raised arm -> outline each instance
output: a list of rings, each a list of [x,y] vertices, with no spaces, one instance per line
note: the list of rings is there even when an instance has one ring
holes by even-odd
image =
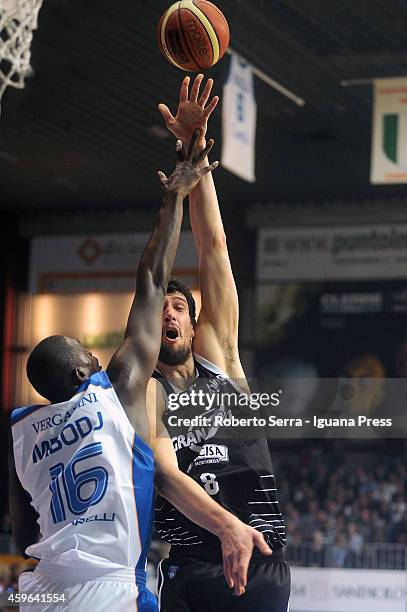
[[[221,541],[224,571],[227,582],[230,587],[234,587],[236,596],[243,594],[247,581],[247,570],[254,546],[258,547],[261,552],[266,555],[271,555],[272,551],[266,543],[262,534],[244,523],[213,500],[202,487],[178,468],[177,460],[173,445],[163,424],[162,418],[165,408],[165,401],[161,386],[158,382],[151,378],[148,386],[147,395],[147,410],[150,423],[150,429],[154,433],[151,444],[153,449],[155,462],[155,478],[156,486],[161,495],[167,499],[183,514],[193,522],[216,535]]]
[[[202,306],[194,338],[194,350],[220,367],[231,377],[243,380],[244,376],[238,353],[238,297],[230,262],[223,225],[213,178],[209,175],[204,177],[190,194],[190,215],[192,228],[199,257],[199,274]],[[213,84],[210,78],[199,98],[199,90],[204,75],[197,75],[189,96],[188,91],[189,77],[185,78],[181,86],[180,99],[177,115],[173,117],[168,108],[160,103],[159,108],[170,131],[184,142],[188,141],[193,130],[199,127],[201,131],[200,148],[205,146],[204,136],[207,128],[207,121],[218,100],[217,96],[206,106]]]
[[[135,402],[144,396],[148,380],[152,373],[157,362],[161,340],[162,320],[162,312],[166,290],[178,243],[183,212],[183,199],[196,185],[202,176],[217,167],[217,162],[202,168],[202,161],[210,150],[213,143],[208,145],[204,151],[198,152],[197,142],[199,138],[199,130],[195,130],[187,153],[179,140],[177,144],[178,163],[169,179],[162,172],[158,172],[164,192],[164,196],[157,223],[144,251],[138,267],[137,277],[136,294],[132,304],[125,332],[125,340],[113,356],[107,369],[109,376],[124,407],[133,423],[132,415],[136,415]],[[141,435],[146,432],[138,430]]]

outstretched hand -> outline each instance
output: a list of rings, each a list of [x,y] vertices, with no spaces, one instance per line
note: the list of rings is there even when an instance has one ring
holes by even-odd
[[[181,140],[185,147],[192,137],[194,130],[198,128],[201,132],[198,145],[202,147],[207,129],[207,123],[210,116],[217,104],[219,100],[218,96],[213,97],[209,104],[206,106],[210,96],[213,85],[213,79],[208,79],[201,95],[199,96],[200,87],[204,77],[203,74],[197,74],[191,90],[190,96],[188,98],[188,89],[190,81],[190,76],[185,77],[180,88],[179,106],[175,117],[173,116],[168,107],[162,103],[158,105],[158,109],[163,116],[167,127],[176,137]]]
[[[162,171],[157,172],[163,189],[168,193],[178,193],[184,198],[195,188],[202,176],[214,170],[220,163],[216,161],[205,167],[200,167],[201,163],[209,153],[212,148],[214,143],[213,139],[209,140],[203,151],[199,145],[201,137],[201,131],[197,128],[193,133],[187,152],[180,139],[176,142],[176,148],[178,159],[175,170],[168,178]]]

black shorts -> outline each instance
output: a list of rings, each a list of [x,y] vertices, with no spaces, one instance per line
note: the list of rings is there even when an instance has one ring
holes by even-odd
[[[166,558],[159,564],[158,579],[158,585],[159,603],[161,612],[287,612],[291,581],[289,565],[284,561],[271,561],[267,560],[251,561],[248,573],[248,581],[245,594],[239,597],[235,596],[227,584],[224,576],[222,563],[206,561],[195,558]]]

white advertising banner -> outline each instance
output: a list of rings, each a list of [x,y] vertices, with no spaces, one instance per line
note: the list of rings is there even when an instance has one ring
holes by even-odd
[[[30,271],[30,292],[34,294],[41,293],[67,293],[105,291],[133,291],[135,287],[135,275],[139,260],[150,235],[150,232],[62,236],[46,236],[33,238],[31,246]],[[198,261],[192,233],[188,231],[182,232],[174,267],[174,275],[179,276],[187,284],[193,287],[197,286]]]
[[[223,91],[222,116],[222,166],[246,181],[255,182],[255,144],[257,109],[254,94],[252,66],[243,59],[233,52],[231,59],[229,76]]]
[[[328,226],[296,227],[273,229],[259,229],[257,248],[257,279],[261,281],[318,280],[389,279],[398,279],[407,278],[407,224],[382,225]]]
[[[290,612],[407,612],[407,573],[402,571],[380,570],[329,569],[325,568],[305,568],[291,567],[292,587],[290,601]]]
[[[371,182],[376,184],[393,183],[407,183],[407,78],[374,80],[374,91],[371,156]]]

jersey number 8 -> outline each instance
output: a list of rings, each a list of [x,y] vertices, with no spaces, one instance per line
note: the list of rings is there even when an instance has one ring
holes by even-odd
[[[216,479],[216,475],[212,473],[204,473],[199,476],[201,480],[204,485],[205,490],[208,494],[212,496],[217,494],[219,491],[219,484]]]

